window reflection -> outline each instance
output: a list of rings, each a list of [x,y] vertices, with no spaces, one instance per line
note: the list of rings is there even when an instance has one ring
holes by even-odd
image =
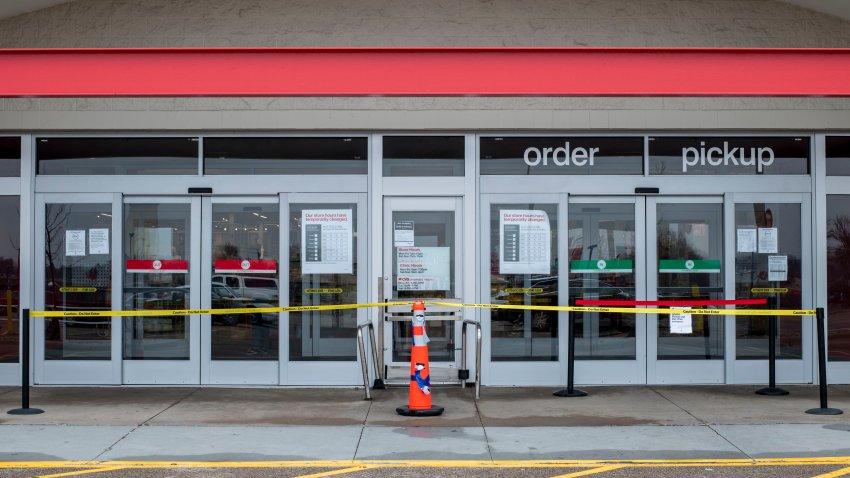
[[[290,239],[289,263],[290,285],[290,302],[291,306],[351,304],[358,303],[357,277],[358,263],[356,254],[357,248],[357,208],[355,204],[324,204],[291,204],[289,229]],[[356,361],[356,341],[357,309],[293,312],[289,314],[289,359],[293,361]],[[335,230],[334,244],[325,243],[325,247],[315,243],[302,247],[304,237],[321,241],[321,235],[328,232],[314,227],[304,230],[303,220],[305,214],[332,214],[339,219],[340,229]],[[303,266],[307,260],[301,255],[304,250],[321,254],[334,250],[339,261],[337,265],[326,268],[328,272],[305,273]],[[312,249],[313,245],[323,250]]]
[[[490,209],[490,303],[518,305],[557,306],[559,301],[558,265],[557,204],[527,204],[493,204]],[[492,361],[558,361],[558,311],[544,311],[493,309],[490,313],[492,345]],[[524,266],[507,266],[506,256],[514,254],[532,256],[530,240],[522,231],[509,229],[513,226],[502,223],[502,215],[526,212],[535,219],[543,214],[548,221],[549,251],[537,250],[536,257],[550,259],[537,266],[533,257],[529,257]],[[520,273],[511,271],[525,268],[530,269],[545,268],[537,273]],[[545,247],[543,239],[538,238],[539,247]]]
[[[736,283],[735,299],[767,298],[767,305],[752,305],[746,307],[760,309],[802,309],[802,284],[801,205],[796,203],[740,203],[735,205],[735,222],[736,232],[745,229],[755,230],[757,235],[760,228],[776,228],[775,248],[770,244],[756,245],[754,252],[738,252],[743,247],[736,247],[735,271]],[[738,359],[768,359],[768,316],[736,316],[736,354]],[[782,359],[802,359],[802,323],[800,317],[782,316],[777,318],[776,357]],[[787,257],[786,275],[770,271],[769,265],[770,257]]]
[[[6,196],[0,196],[0,363],[13,363],[18,361],[19,355],[19,337],[20,329],[19,324],[20,286],[20,201],[18,197]]]
[[[827,199],[827,256],[828,328],[828,356],[830,361],[850,361],[850,195],[829,195]]]
[[[96,310],[111,310],[111,234],[112,204],[46,204],[45,209],[45,273],[44,302],[46,310],[55,311]],[[107,360],[111,358],[111,319],[107,317],[76,317],[67,319],[59,318],[45,318],[45,360]]]
[[[124,239],[125,274],[124,279],[124,310],[176,310],[192,308],[189,285],[190,207],[188,203],[166,204],[125,204]],[[188,360],[190,355],[188,316],[124,317],[124,328],[123,355],[125,359],[142,360]]]
[[[569,213],[569,239],[570,267],[569,286],[571,299],[598,300],[635,300],[635,208],[633,204],[579,204],[570,204]],[[615,360],[634,359],[636,351],[636,322],[634,314],[588,312],[575,314],[576,360]]]
[[[212,207],[212,240],[213,268],[211,280],[211,307],[223,309],[230,308],[256,308],[277,307],[279,303],[279,222],[278,204],[224,204],[214,203]],[[278,313],[256,313],[252,314],[211,314],[211,356],[213,360],[278,360]]]

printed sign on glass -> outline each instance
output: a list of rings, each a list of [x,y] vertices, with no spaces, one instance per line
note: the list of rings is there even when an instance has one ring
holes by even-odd
[[[397,260],[396,281],[397,290],[406,291],[451,290],[451,275],[450,247],[396,247]]]
[[[351,209],[333,210],[326,209],[316,210],[306,210],[302,210],[301,225],[302,236],[301,257],[302,274],[353,274],[353,214]]]
[[[500,210],[500,233],[499,266],[500,274],[549,274],[551,266],[551,239],[549,219],[546,212],[538,210]]]

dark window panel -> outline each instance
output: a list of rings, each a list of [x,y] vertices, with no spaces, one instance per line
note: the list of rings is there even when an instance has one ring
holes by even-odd
[[[303,175],[368,174],[368,142],[366,137],[304,137],[268,138],[264,137],[244,138],[204,138],[204,173],[210,175],[275,175],[280,174]]]
[[[389,177],[459,176],[464,176],[465,141],[463,136],[388,136],[383,138],[383,175]]]
[[[826,137],[826,174],[834,176],[850,176],[850,135],[843,137]]]
[[[46,175],[198,175],[198,139],[189,137],[178,138],[39,138],[36,143],[36,154],[39,174]]]
[[[19,177],[21,172],[21,141],[20,137],[0,137],[0,177]]]

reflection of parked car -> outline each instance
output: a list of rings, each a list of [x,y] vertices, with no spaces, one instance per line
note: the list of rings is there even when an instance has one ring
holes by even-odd
[[[189,289],[184,287],[142,289],[138,292],[125,296],[125,310],[177,310],[190,308],[189,295]],[[237,296],[234,291],[223,285],[213,283],[211,289],[211,308],[218,309],[267,307],[274,307],[270,304],[259,302],[251,299]],[[235,325],[242,318],[248,317],[255,321],[261,318],[261,314],[211,314],[212,324]]]
[[[229,288],[239,297],[261,300],[267,302],[276,303],[279,296],[279,286],[277,278],[262,277],[258,277],[246,275],[226,274],[217,274],[212,276],[212,280],[213,284],[220,284]]]

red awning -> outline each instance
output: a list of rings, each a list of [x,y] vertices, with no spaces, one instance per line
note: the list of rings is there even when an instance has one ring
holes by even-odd
[[[0,97],[205,96],[529,96],[850,96],[850,49],[765,49],[573,48],[333,48],[175,49],[0,49]]]

